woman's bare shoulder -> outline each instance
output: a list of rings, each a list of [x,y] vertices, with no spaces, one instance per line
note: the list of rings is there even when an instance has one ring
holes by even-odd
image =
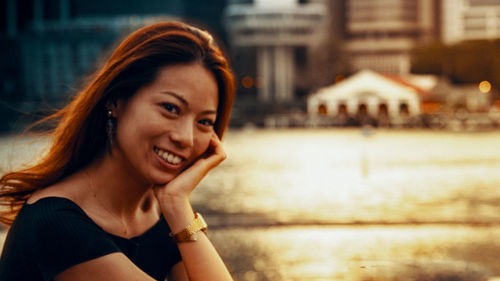
[[[27,201],[28,204],[35,204],[38,200],[49,197],[60,197],[68,199],[76,203],[78,203],[81,196],[82,187],[84,184],[81,173],[76,173],[71,175],[64,179],[46,187],[38,190],[33,193]]]

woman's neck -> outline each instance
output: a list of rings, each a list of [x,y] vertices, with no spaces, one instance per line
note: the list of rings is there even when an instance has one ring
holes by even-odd
[[[149,184],[139,180],[137,175],[131,171],[131,167],[124,167],[118,160],[107,154],[97,160],[84,170],[88,177],[90,195],[109,212],[113,215],[129,221],[135,218],[138,212],[152,206],[154,199],[152,191]]]

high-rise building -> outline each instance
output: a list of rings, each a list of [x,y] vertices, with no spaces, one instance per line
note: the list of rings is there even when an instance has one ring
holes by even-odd
[[[240,77],[247,80],[241,80],[243,88],[241,92],[247,91],[250,96],[257,96],[257,100],[262,103],[275,103],[280,104],[292,102],[296,99],[297,84],[301,79],[300,71],[307,63],[307,56],[308,48],[319,41],[325,18],[326,9],[320,0],[312,1],[282,0],[277,1],[257,0],[253,1],[245,0],[234,0],[229,2],[226,12],[225,21],[233,54],[233,58],[238,60],[238,65],[234,65]]]
[[[410,72],[410,61],[409,52],[418,44],[435,40],[439,37],[438,1],[434,0],[345,0],[345,28],[346,49],[351,59],[351,71],[354,72],[363,69],[371,69],[382,73],[405,74]]]
[[[442,17],[443,21],[442,28],[442,38],[445,43],[451,44],[465,40],[488,39],[495,39],[500,38],[500,0],[442,0]]]

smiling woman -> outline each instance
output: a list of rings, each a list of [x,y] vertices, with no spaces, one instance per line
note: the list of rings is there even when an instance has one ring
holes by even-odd
[[[0,181],[0,203],[9,207],[0,217],[1,222],[11,225],[0,259],[0,280],[166,280],[232,280],[227,269],[209,240],[203,233],[207,226],[201,215],[192,211],[189,195],[208,172],[226,158],[220,140],[228,123],[234,94],[234,81],[226,60],[207,32],[182,23],[170,22],[145,27],[133,33],[120,44],[104,66],[67,107],[42,121],[58,120],[58,125],[52,134],[53,143],[48,153],[34,166],[4,174]]]

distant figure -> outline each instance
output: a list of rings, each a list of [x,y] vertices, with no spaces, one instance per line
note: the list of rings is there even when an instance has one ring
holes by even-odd
[[[193,211],[188,197],[208,172],[226,158],[220,140],[228,124],[234,93],[234,81],[226,60],[208,33],[183,23],[167,22],[145,27],[133,33],[118,46],[105,65],[65,108],[42,121],[58,120],[58,124],[53,132],[51,149],[33,166],[5,174],[0,180],[0,203],[6,211],[0,215],[0,222],[11,225],[0,260],[0,280],[166,280],[232,280],[226,267],[204,232],[206,225],[201,215]]]

